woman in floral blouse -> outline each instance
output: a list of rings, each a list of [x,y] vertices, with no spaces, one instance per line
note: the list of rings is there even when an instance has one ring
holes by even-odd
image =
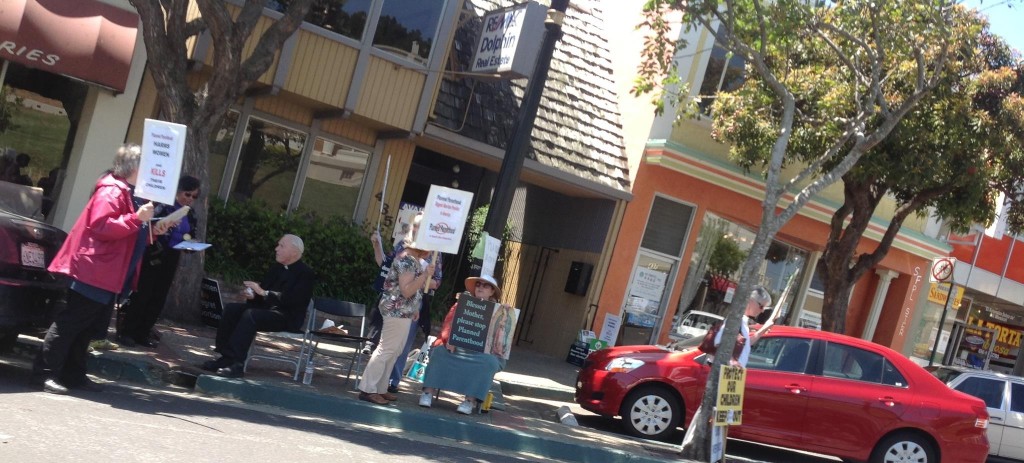
[[[427,282],[432,278],[435,268],[434,264],[425,262],[430,252],[418,248],[411,238],[404,239],[404,249],[395,257],[388,275],[384,283],[384,289],[378,306],[384,320],[380,341],[370,358],[358,387],[360,391],[359,399],[382,405],[386,404],[398,398],[387,391],[389,377],[398,356],[402,350],[412,322],[418,318],[421,302],[422,292]]]

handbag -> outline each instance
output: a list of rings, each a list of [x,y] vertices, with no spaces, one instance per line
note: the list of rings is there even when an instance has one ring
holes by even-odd
[[[715,343],[715,339],[723,324],[722,322],[718,322],[711,327],[705,335],[698,347],[699,350],[709,355],[715,355],[718,346]],[[737,359],[742,351],[747,339],[740,333],[738,333],[733,352],[733,359]]]

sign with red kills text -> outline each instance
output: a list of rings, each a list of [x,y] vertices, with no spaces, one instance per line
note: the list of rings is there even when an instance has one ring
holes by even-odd
[[[149,119],[145,119],[143,139],[141,148],[142,152],[135,192],[136,196],[169,205],[174,204],[183,158],[184,146],[187,129],[184,125]]]
[[[423,217],[415,241],[419,249],[453,254],[457,254],[467,220],[473,196],[470,192],[432,185],[429,191]]]

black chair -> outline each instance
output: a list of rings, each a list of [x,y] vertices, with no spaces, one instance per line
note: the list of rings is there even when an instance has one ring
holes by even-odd
[[[306,338],[304,342],[306,355],[305,366],[315,372],[314,356],[318,353],[318,347],[321,342],[339,345],[350,345],[354,348],[346,374],[346,381],[350,380],[353,370],[357,370],[357,380],[362,363],[364,346],[372,340],[365,336],[366,328],[366,306],[362,304],[344,301],[323,297],[316,297],[312,302],[313,311],[308,324],[311,328],[307,330]],[[312,328],[322,318],[339,318],[358,319],[359,329],[358,333],[345,334],[320,331]]]

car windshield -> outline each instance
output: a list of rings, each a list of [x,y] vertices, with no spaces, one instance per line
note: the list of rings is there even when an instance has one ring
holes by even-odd
[[[953,369],[945,368],[928,369],[930,373],[944,383],[948,383],[963,373]]]
[[[689,326],[705,330],[710,328],[711,326],[720,321],[720,319],[706,314],[700,314],[691,312],[683,319],[682,324],[684,326]]]

